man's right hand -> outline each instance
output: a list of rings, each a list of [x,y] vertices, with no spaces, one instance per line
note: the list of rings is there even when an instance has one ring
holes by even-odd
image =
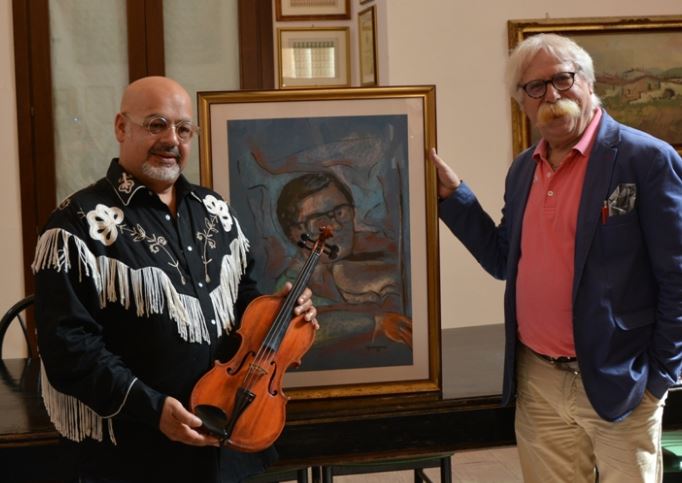
[[[165,400],[163,406],[159,426],[160,431],[170,439],[174,441],[194,446],[220,446],[218,439],[212,436],[205,435],[197,430],[203,425],[201,419],[184,408],[178,400],[168,396]]]
[[[429,154],[429,158],[433,163],[436,169],[437,173],[438,184],[437,188],[438,198],[443,199],[448,198],[459,186],[461,184],[461,180],[451,167],[441,158],[438,155],[435,148],[431,148]]]

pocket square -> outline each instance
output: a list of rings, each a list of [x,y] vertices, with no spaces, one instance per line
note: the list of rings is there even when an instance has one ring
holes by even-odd
[[[611,216],[623,215],[628,213],[634,209],[637,196],[637,191],[636,184],[632,183],[623,183],[618,185],[608,198],[608,215]]]

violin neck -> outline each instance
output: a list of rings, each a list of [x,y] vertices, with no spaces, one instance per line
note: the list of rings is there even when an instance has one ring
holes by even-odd
[[[282,339],[293,317],[293,312],[298,298],[304,291],[321,256],[320,252],[313,250],[293,283],[292,289],[287,295],[274,321],[267,337],[265,345],[274,352],[278,349]]]

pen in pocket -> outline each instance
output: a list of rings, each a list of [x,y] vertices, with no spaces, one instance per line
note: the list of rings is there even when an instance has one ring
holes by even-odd
[[[609,210],[608,205],[608,201],[604,199],[603,204],[603,205],[601,209],[601,220],[602,224],[606,224],[608,217]]]

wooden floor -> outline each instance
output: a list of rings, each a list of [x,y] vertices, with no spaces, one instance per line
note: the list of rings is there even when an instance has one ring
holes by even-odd
[[[471,450],[456,452],[452,458],[452,481],[456,483],[519,483],[523,481],[519,462],[517,454],[516,447],[502,447],[483,450]],[[413,471],[401,471],[347,476],[334,476],[334,483],[414,483]],[[430,468],[425,470],[426,475],[434,482],[440,482],[439,468]]]

